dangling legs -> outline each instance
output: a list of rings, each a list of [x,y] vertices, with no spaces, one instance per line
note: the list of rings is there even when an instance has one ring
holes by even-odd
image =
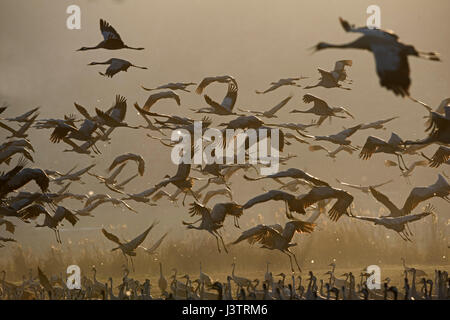
[[[289,250],[287,251],[290,252],[290,253],[294,258],[297,266],[300,273],[302,272],[301,268],[300,268],[295,254]]]
[[[287,252],[285,251],[281,251],[288,256],[290,261],[291,269],[292,272],[294,272],[293,263],[292,264],[292,259],[291,255]]]
[[[216,230],[216,232],[220,239],[222,243],[224,249],[227,254],[228,252],[228,251],[223,239],[223,238],[220,233],[219,234]]]

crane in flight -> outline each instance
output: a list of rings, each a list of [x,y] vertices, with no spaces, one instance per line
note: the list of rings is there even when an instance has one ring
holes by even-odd
[[[122,71],[127,72],[130,67],[132,67],[142,69],[148,69],[147,67],[137,66],[126,60],[117,58],[112,58],[108,60],[103,62],[92,62],[88,64],[89,66],[98,65],[109,65],[109,67],[107,68],[105,73],[99,72],[99,74],[103,76],[112,78],[113,76]]]
[[[258,116],[269,118],[277,118],[277,116],[275,114],[289,102],[292,98],[292,96],[290,96],[284,99],[272,108],[269,110],[262,112],[264,111],[252,110],[245,110],[238,108],[239,111],[256,114]]]
[[[272,250],[278,250],[285,254],[289,257],[292,273],[294,269],[292,261],[293,256],[299,272],[302,272],[297,260],[296,255],[289,248],[298,245],[291,242],[293,237],[296,232],[303,234],[304,233],[310,233],[314,231],[316,224],[302,221],[300,220],[286,222],[284,229],[280,224],[269,226],[261,224],[254,227],[243,232],[241,236],[231,243],[234,245],[242,241],[246,240],[251,244],[257,243],[261,244],[261,248]]]
[[[221,235],[218,230],[223,227],[226,216],[233,216],[235,220],[235,226],[239,227],[237,220],[243,213],[243,207],[233,202],[222,203],[218,203],[211,209],[197,202],[193,202],[190,206],[189,212],[192,218],[198,214],[201,218],[193,222],[188,222],[182,221],[183,225],[186,225],[188,229],[205,230],[212,234],[216,239],[218,251],[221,252],[219,243],[219,239],[221,240],[224,250],[228,253],[227,248]],[[193,225],[201,220],[200,226],[195,226]]]
[[[226,75],[223,76],[217,76],[205,77],[196,88],[196,93],[198,94],[202,94],[203,90],[209,85],[214,82],[221,83],[233,83],[237,88],[237,82],[232,76]]]
[[[347,74],[345,68],[347,66],[352,66],[352,60],[340,60],[336,61],[334,69],[330,71],[327,71],[320,68],[316,69],[320,72],[321,77],[316,85],[311,86],[307,86],[303,89],[309,89],[317,87],[334,88],[336,87],[347,90],[351,90],[351,88],[343,87],[341,83],[347,79]],[[351,83],[350,79],[348,82]]]
[[[408,223],[420,220],[425,217],[429,215],[434,214],[434,208],[429,204],[422,213],[404,216],[392,217],[373,217],[355,216],[351,214],[350,217],[361,220],[372,222],[376,225],[381,225],[388,229],[396,231],[404,241],[408,241],[412,242],[411,238],[412,234],[407,227]]]
[[[100,48],[110,50],[126,49],[141,50],[145,49],[140,47],[141,48],[130,47],[124,43],[119,34],[109,23],[102,19],[100,19],[100,30],[104,40],[95,46],[91,47],[82,47],[76,51],[85,51],[89,50],[100,49]]]
[[[338,115],[338,113],[344,113],[353,118],[355,117],[344,107],[330,107],[327,102],[313,95],[309,94],[305,94],[303,97],[303,101],[308,104],[312,102],[313,103],[313,107],[307,110],[299,110],[295,109],[290,112],[293,113],[309,113],[314,114],[319,116],[319,119],[315,125],[319,126],[328,118],[336,117],[339,118],[345,118],[347,117]]]
[[[170,82],[170,83],[153,88],[148,88],[141,85],[141,88],[147,91],[151,91],[163,89],[169,89],[174,91],[179,90],[187,92],[192,92],[186,89],[188,88],[188,87],[193,85],[197,85],[197,83],[191,82],[180,82],[174,83]]]
[[[237,115],[233,110],[237,100],[238,90],[237,83],[233,82],[229,82],[228,89],[227,93],[221,104],[220,104],[213,100],[207,95],[205,93],[204,98],[206,102],[210,107],[203,108],[197,109],[190,109],[198,113],[207,113],[221,115]]]
[[[304,79],[308,79],[310,77],[306,77],[300,76],[301,77],[293,78],[286,78],[280,79],[276,82],[272,82],[270,83],[271,87],[263,91],[254,90],[256,94],[263,94],[274,91],[275,90],[283,86],[289,86],[300,87],[302,86],[296,83],[296,82]]]
[[[394,181],[392,179],[379,184],[367,186],[359,185],[352,184],[341,181],[340,180],[336,178],[336,181],[340,184],[344,186],[345,186],[356,189],[366,194],[369,194],[370,190],[370,188],[374,188],[375,189],[388,184]]]
[[[324,42],[320,42],[314,47],[315,51],[331,48],[348,49],[346,48],[367,50],[372,52],[375,59],[377,72],[381,86],[393,91],[395,95],[405,96],[409,96],[409,89],[411,82],[409,75],[410,71],[407,56],[414,56],[433,61],[440,61],[438,54],[434,52],[424,52],[416,50],[414,46],[401,43],[398,36],[392,30],[384,30],[376,28],[370,28],[366,26],[360,27],[356,27],[343,19],[339,17],[340,24],[346,32],[357,33],[362,33],[363,35],[354,41],[344,44],[332,44]]]
[[[131,263],[134,271],[134,267],[132,257],[137,255],[135,251],[145,240],[149,233],[155,226],[157,222],[153,222],[151,226],[149,227],[143,232],[132,240],[128,241],[122,241],[115,235],[109,232],[103,228],[102,231],[103,235],[109,240],[117,244],[119,246],[112,249],[111,251],[119,250],[120,249],[126,260],[128,265],[128,256],[130,257]]]

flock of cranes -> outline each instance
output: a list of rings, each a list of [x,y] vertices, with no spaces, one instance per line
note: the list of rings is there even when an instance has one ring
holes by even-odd
[[[31,268],[28,276],[23,277],[22,283],[16,284],[6,281],[6,271],[0,272],[0,300],[30,300],[34,299],[67,300],[219,300],[430,300],[434,299],[443,300],[450,298],[450,279],[446,270],[434,270],[434,276],[416,268],[407,266],[403,258],[403,269],[399,270],[402,275],[398,286],[393,285],[389,277],[381,279],[380,289],[369,289],[367,282],[373,274],[363,270],[354,273],[350,271],[341,274],[337,273],[335,263],[328,264],[331,269],[321,275],[310,271],[304,276],[292,273],[290,277],[284,273],[274,274],[270,270],[270,265],[268,261],[264,277],[252,279],[236,274],[236,261],[231,264],[231,273],[227,275],[225,283],[215,279],[202,271],[202,263],[199,264],[199,272],[195,275],[185,274],[179,277],[177,269],[172,269],[173,274],[169,277],[164,274],[162,262],[160,262],[158,279],[153,282],[147,278],[143,281],[130,277],[130,270],[124,265],[122,266],[123,274],[119,285],[115,285],[112,276],[105,283],[98,280],[96,266],[91,266],[92,278],[85,274],[81,278],[81,288],[69,290],[66,285],[68,279],[62,274],[48,276],[38,267],[36,276]],[[302,223],[298,221],[286,226],[284,233],[294,233],[296,228]],[[120,249],[129,251],[129,244],[121,244]]]
[[[178,298],[180,290],[186,298],[234,298],[229,283],[233,280],[238,287],[237,297],[329,299],[332,292],[336,297],[366,298],[373,294],[376,298],[384,294],[370,292],[361,284],[356,291],[354,276],[350,273],[340,284],[333,271],[329,271],[330,281],[318,290],[316,277],[310,272],[308,288],[299,293],[295,283],[294,264],[301,273],[300,263],[291,248],[297,245],[294,241],[295,234],[308,234],[314,232],[317,218],[328,210],[329,219],[337,223],[343,215],[351,219],[367,221],[395,231],[406,241],[412,241],[412,234],[407,225],[437,213],[430,203],[422,210],[415,210],[422,202],[438,197],[450,202],[450,185],[443,174],[438,174],[436,184],[413,188],[401,209],[377,189],[393,181],[362,186],[336,180],[341,187],[356,189],[370,195],[389,209],[389,215],[378,217],[357,216],[352,211],[354,197],[346,190],[333,187],[330,181],[296,168],[290,168],[271,175],[252,178],[249,174],[243,174],[243,178],[249,181],[272,179],[282,186],[255,196],[241,205],[233,201],[233,192],[228,181],[235,172],[254,170],[261,164],[211,164],[195,166],[189,163],[180,163],[174,175],[167,175],[149,189],[133,194],[126,191],[128,183],[144,175],[146,160],[138,154],[129,153],[118,155],[108,167],[109,176],[102,176],[93,172],[93,164],[77,171],[75,167],[67,172],[27,167],[33,160],[34,149],[28,138],[30,129],[51,129],[50,141],[56,144],[63,143],[69,146],[62,152],[75,152],[86,158],[94,158],[103,151],[96,146],[99,141],[111,143],[111,132],[125,129],[153,131],[164,136],[146,135],[168,147],[174,146],[167,137],[165,131],[185,129],[193,135],[194,118],[155,113],[160,99],[170,99],[182,107],[182,98],[176,91],[190,93],[189,86],[196,86],[195,93],[201,95],[211,83],[226,84],[228,92],[220,103],[205,93],[203,97],[208,107],[190,110],[196,113],[209,114],[202,119],[204,127],[210,127],[215,119],[209,117],[234,116],[232,120],[218,125],[227,129],[239,130],[276,128],[280,130],[280,150],[293,143],[306,144],[311,152],[323,150],[333,159],[342,151],[352,154],[357,151],[361,160],[369,160],[376,152],[396,155],[397,162],[386,162],[387,166],[397,165],[404,177],[410,176],[415,166],[428,166],[434,168],[450,163],[450,99],[445,99],[436,110],[413,98],[427,109],[428,136],[418,141],[403,140],[394,131],[388,141],[369,135],[363,147],[353,145],[351,138],[367,129],[382,130],[397,116],[364,124],[360,123],[336,133],[325,135],[308,134],[308,129],[321,127],[326,119],[355,118],[348,107],[332,106],[321,98],[309,93],[303,94],[303,102],[313,106],[307,110],[292,109],[291,113],[313,114],[319,118],[310,124],[292,123],[267,123],[264,119],[278,119],[276,113],[287,106],[294,96],[289,96],[267,111],[237,108],[241,113],[235,112],[239,89],[237,80],[229,75],[205,77],[199,84],[192,82],[169,83],[151,88],[141,87],[151,93],[141,108],[137,102],[133,105],[147,125],[133,125],[125,122],[128,104],[125,97],[117,95],[111,108],[90,110],[75,102],[75,108],[82,117],[71,114],[55,119],[40,119],[37,107],[19,116],[1,118],[0,127],[12,133],[0,147],[0,163],[12,167],[0,175],[0,227],[5,226],[6,231],[13,234],[16,227],[13,220],[29,223],[44,214],[44,221],[35,227],[46,227],[54,231],[58,243],[63,243],[58,230],[64,220],[75,226],[79,220],[92,215],[95,208],[106,203],[124,207],[132,212],[138,213],[129,203],[133,201],[153,206],[163,197],[174,203],[183,193],[183,207],[188,196],[193,198],[188,211],[191,217],[199,217],[195,222],[181,221],[188,229],[208,231],[216,240],[218,252],[228,252],[227,245],[237,245],[244,240],[268,250],[277,250],[288,256],[292,273],[292,284],[284,285],[284,279],[276,286],[268,273],[261,290],[256,288],[259,282],[235,276],[235,263],[227,283],[214,282],[201,269],[195,291],[187,274],[185,283],[178,281],[175,274],[170,285],[172,292],[167,293],[168,283],[162,274],[158,284],[165,298]],[[328,48],[353,48],[370,50],[374,55],[381,86],[393,91],[396,95],[409,96],[410,77],[407,56],[411,55],[439,62],[438,54],[419,52],[412,46],[401,43],[393,32],[363,27],[357,28],[340,18],[344,31],[364,34],[358,40],[342,45],[334,45],[321,42],[315,48],[321,50]],[[289,220],[284,226],[259,224],[243,232],[238,238],[226,245],[221,232],[228,215],[234,218],[234,227],[239,228],[239,217],[252,212],[252,207],[269,201],[281,201],[285,203],[286,216]],[[286,78],[271,83],[268,89],[255,93],[268,94],[284,86],[303,87],[306,91],[316,87],[350,89],[342,84],[352,85],[345,68],[352,66],[352,60],[338,60],[333,70],[318,69],[321,76],[318,84],[304,87],[298,83],[309,77]],[[85,286],[83,297],[96,297],[100,292],[105,298],[151,298],[149,280],[142,284],[129,278],[126,272],[117,297],[113,293],[112,278],[110,285],[97,282],[94,272],[94,282]],[[103,228],[103,236],[117,245],[112,250],[121,250],[127,262],[141,250],[153,255],[166,237],[166,233],[148,249],[142,245],[155,226],[155,222],[132,240],[124,240]],[[126,45],[116,30],[107,21],[99,20],[103,41],[93,47],[81,47],[79,51],[102,49],[112,50],[125,49],[144,50]],[[39,286],[35,286],[33,278],[21,287],[22,293],[33,288],[36,297],[67,295],[66,290],[56,290],[54,285],[39,268]],[[102,194],[74,194],[67,191],[72,183],[82,184],[87,175],[92,176],[117,196]],[[111,77],[132,67],[147,69],[122,59],[112,58],[104,62],[93,62],[89,65],[109,65],[103,76]],[[437,294],[440,298],[448,297],[448,274],[440,271],[435,284],[440,288]],[[137,173],[120,181],[118,177],[129,162],[136,162]],[[3,281],[2,297],[13,296],[19,287]],[[433,143],[440,146],[430,158],[418,150]],[[69,197],[82,203],[81,208],[67,208],[61,203]],[[404,154],[417,155],[421,159],[408,167],[403,159]],[[38,185],[40,192],[25,192],[20,189],[32,181]],[[215,196],[227,196],[230,202],[217,202],[209,208],[208,204]],[[0,248],[16,239],[0,236]],[[178,188],[174,194],[169,194],[164,188],[170,184]],[[426,289],[429,280],[424,281],[425,298],[432,296],[432,290]],[[408,288],[407,296],[419,298],[420,294]],[[295,155],[278,158],[283,166]],[[338,146],[333,151],[318,143],[323,142]],[[300,185],[310,190],[302,194],[297,193]],[[297,216],[311,214],[307,221],[299,220]],[[409,272],[415,274],[414,270],[405,270],[405,289]],[[391,286],[384,290],[385,297],[390,292],[396,292]],[[206,181],[202,187],[194,189],[197,181]],[[0,114],[9,113],[9,107],[0,108]],[[194,170],[205,176],[200,178],[192,176]],[[219,189],[207,190],[211,185],[220,185]],[[211,295],[210,290],[216,290],[218,295]]]

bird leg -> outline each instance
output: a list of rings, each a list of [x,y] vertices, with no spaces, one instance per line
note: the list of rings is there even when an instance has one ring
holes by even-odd
[[[289,250],[287,251],[293,256],[296,263],[298,269],[300,273],[302,272],[301,268],[300,268],[295,254]]]
[[[217,232],[216,232],[220,239],[222,243],[224,249],[227,254],[228,252],[228,250],[225,244],[222,235]]]
[[[293,219],[293,217],[290,211],[288,206],[288,202],[286,200],[285,202],[285,207],[286,217],[289,219]]]
[[[185,192],[184,197],[182,203],[183,206],[185,206],[185,201],[187,194],[187,192]]]
[[[284,251],[282,252],[285,253],[289,258],[291,267],[291,271],[294,272],[293,263],[292,264],[292,259],[291,255]]]
[[[234,223],[235,227],[239,228],[240,229],[239,221],[238,217],[235,216],[234,219]]]
[[[216,239],[217,246],[219,254],[220,253],[221,253],[220,245],[219,243],[219,239],[218,237],[214,232],[210,231],[209,231]]]
[[[409,169],[406,164],[402,155],[400,154],[398,154],[399,158],[401,159],[405,169],[406,170],[410,171],[409,170]]]
[[[405,169],[401,166],[400,159],[400,155],[398,154],[396,154],[397,158],[398,166],[402,173],[405,172],[403,171],[407,169],[405,167]]]
[[[56,229],[54,229],[55,237],[58,244],[59,242],[59,241]]]

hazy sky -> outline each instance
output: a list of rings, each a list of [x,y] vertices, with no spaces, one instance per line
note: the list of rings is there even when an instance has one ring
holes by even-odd
[[[314,117],[288,113],[295,108],[306,108],[300,97],[307,92],[317,95],[335,106],[345,106],[356,116],[356,120],[338,119],[310,131],[314,134],[330,134],[349,126],[399,115],[401,118],[391,123],[385,131],[365,130],[354,135],[354,144],[363,145],[368,135],[374,135],[387,140],[393,130],[406,140],[424,138],[424,108],[406,99],[402,99],[379,86],[372,55],[368,52],[332,50],[312,54],[307,49],[320,41],[339,43],[352,41],[358,35],[345,33],[338,22],[339,15],[357,25],[365,24],[367,7],[372,4],[380,5],[382,27],[394,30],[403,42],[412,44],[420,50],[441,52],[443,62],[439,63],[410,58],[412,84],[411,95],[434,106],[450,95],[450,36],[450,1],[288,1],[236,0],[220,1],[194,0],[162,1],[107,1],[1,0],[0,5],[0,100],[12,106],[4,113],[10,116],[40,105],[41,118],[62,118],[64,114],[75,113],[74,101],[84,106],[93,114],[95,107],[110,108],[117,93],[128,98],[127,123],[144,124],[131,105],[135,102],[144,103],[148,95],[139,85],[154,86],[177,81],[199,81],[206,76],[229,74],[238,79],[239,93],[236,107],[267,110],[290,94],[295,95],[276,121],[309,123]],[[113,157],[126,152],[140,153],[146,160],[147,171],[144,177],[135,180],[126,191],[139,192],[159,182],[166,173],[173,174],[177,167],[170,162],[170,151],[146,136],[146,130],[119,129],[114,132],[111,145],[99,145],[103,155],[95,159],[71,153],[62,153],[63,144],[53,145],[49,140],[50,130],[32,130],[30,139],[36,147],[35,166],[66,171],[76,164],[80,168],[96,162],[93,172],[103,174]],[[369,161],[361,161],[357,155],[340,154],[335,162],[321,153],[309,153],[306,146],[293,143],[286,151],[299,156],[287,166],[304,169],[336,186],[335,178],[358,184],[376,183],[395,178],[395,183],[383,189],[400,207],[412,186],[433,184],[442,169],[418,168],[409,182],[400,176],[398,168],[384,168],[384,159],[396,159],[387,155],[376,155]],[[132,235],[154,219],[160,220],[162,228],[182,229],[181,220],[187,218],[187,207],[175,207],[163,199],[157,207],[149,207],[130,202],[140,213],[136,215],[106,206],[94,211],[96,217],[81,219],[78,227],[116,224],[127,224]],[[339,59],[353,59],[353,65],[347,73],[354,81],[351,91],[318,88],[307,91],[300,88],[283,88],[265,95],[256,95],[253,90],[266,88],[270,82],[286,77],[311,76],[303,84],[314,84],[319,76],[316,67],[331,69]],[[147,48],[142,51],[101,51],[75,52],[79,47],[96,45],[101,39],[98,22],[101,17],[113,25],[128,45]],[[106,60],[112,57],[127,59],[138,65],[148,66],[149,70],[130,70],[111,79],[102,78],[97,71],[104,71],[104,66],[88,67],[89,62]],[[156,112],[193,116],[188,108],[206,106],[203,97],[196,94],[180,93],[183,105],[179,107],[172,101],[161,101],[154,108]],[[236,202],[241,203],[276,184],[270,181],[253,185],[237,175],[232,181]],[[34,229],[20,224],[16,237],[28,246],[38,237],[49,243],[54,243],[53,232]],[[66,7],[72,4],[81,6],[81,30],[67,30],[66,25]],[[244,221],[262,212],[269,221],[281,203],[267,203],[247,212]],[[85,184],[71,187],[71,192],[108,192],[88,176]],[[358,207],[378,209],[379,205],[370,197],[349,189],[355,197]],[[221,101],[227,86],[218,84],[208,88],[207,93],[216,100]],[[434,199],[440,216],[449,219],[448,206],[442,200]],[[135,172],[135,164],[128,164],[124,179]],[[215,124],[233,119],[215,117]],[[436,150],[436,145],[424,150],[429,155]],[[405,160],[411,162],[419,158],[406,155]],[[81,205],[71,201],[68,207],[77,208]],[[0,139],[6,137],[5,131],[0,130]],[[323,143],[330,149],[334,145]]]

